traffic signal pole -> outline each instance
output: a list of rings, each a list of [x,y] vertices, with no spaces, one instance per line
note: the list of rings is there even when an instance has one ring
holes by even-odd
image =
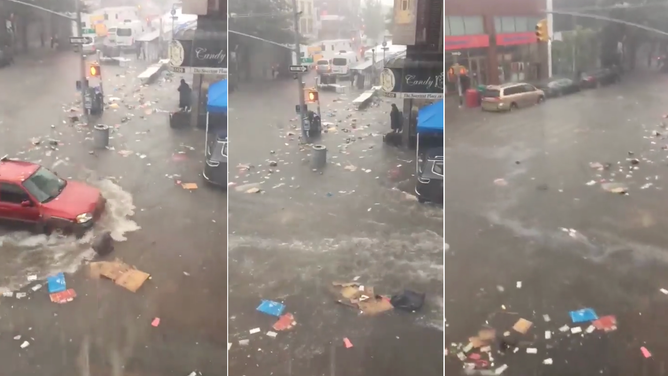
[[[297,83],[299,100],[300,110],[299,114],[302,133],[302,138],[304,142],[308,142],[307,131],[305,125],[306,119],[305,102],[303,90],[302,76],[302,72],[297,72]],[[300,14],[296,0],[292,0],[293,13],[294,17],[294,23],[295,43],[294,50],[296,62],[295,61],[296,66],[301,64],[300,38],[299,23],[299,18]]]
[[[547,16],[548,39],[547,44],[548,66],[548,77],[553,77],[552,49],[553,29],[554,31],[553,24],[553,16],[552,12],[553,8],[553,0],[546,0]]]
[[[86,60],[85,55],[83,50],[83,46],[79,46],[80,60],[81,88],[82,112],[82,116],[86,124],[88,115],[86,107],[86,100],[88,88],[86,76]],[[77,37],[83,37],[83,27],[81,18],[80,0],[75,0],[76,23],[77,25]]]

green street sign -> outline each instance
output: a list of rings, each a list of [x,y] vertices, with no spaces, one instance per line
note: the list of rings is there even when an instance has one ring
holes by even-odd
[[[314,62],[312,57],[308,57],[306,58],[301,58],[301,63],[304,64],[312,64]]]
[[[82,35],[91,34],[96,34],[95,30],[93,29],[82,29]]]

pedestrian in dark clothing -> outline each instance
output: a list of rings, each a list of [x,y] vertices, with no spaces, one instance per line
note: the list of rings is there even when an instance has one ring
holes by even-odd
[[[140,42],[136,42],[135,47],[136,45],[136,56],[139,61],[140,58],[142,53],[142,49],[141,44]]]
[[[402,128],[402,120],[401,113],[398,109],[396,105],[397,104],[392,104],[392,109],[390,114],[391,122],[391,128],[394,133],[398,133],[401,132]]]
[[[188,84],[186,83],[184,79],[181,79],[180,84],[178,88],[179,96],[179,106],[182,112],[186,112],[190,110],[191,104],[192,91]]]

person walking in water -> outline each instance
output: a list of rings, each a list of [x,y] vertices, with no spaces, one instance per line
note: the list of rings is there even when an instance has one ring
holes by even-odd
[[[391,105],[392,108],[390,113],[391,127],[391,128],[394,133],[398,133],[401,132],[402,128],[402,117],[401,113],[395,103]]]
[[[191,89],[184,79],[181,79],[180,84],[178,88],[179,96],[179,106],[182,112],[186,112],[190,111],[191,105],[192,93]]]

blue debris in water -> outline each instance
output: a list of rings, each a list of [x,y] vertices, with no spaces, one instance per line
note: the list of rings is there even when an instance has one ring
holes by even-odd
[[[261,304],[257,308],[256,310],[263,313],[274,316],[279,317],[281,316],[285,308],[284,304],[272,301],[266,300],[262,300]]]
[[[57,275],[48,277],[47,276],[48,288],[49,293],[54,293],[61,292],[66,290],[66,284],[65,277],[63,273],[58,273]]]
[[[593,321],[599,319],[596,313],[593,309],[589,308],[585,308],[583,309],[569,312],[571,318],[573,323],[580,323]]]

